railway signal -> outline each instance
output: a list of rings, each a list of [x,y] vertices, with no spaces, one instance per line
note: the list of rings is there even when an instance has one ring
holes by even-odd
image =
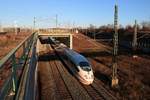
[[[118,49],[118,7],[116,4],[115,6],[114,21],[114,27],[115,31],[113,35],[113,53],[112,62],[113,60],[112,69],[112,76],[111,85],[112,87],[116,87],[118,85],[117,70],[118,64],[117,63]]]

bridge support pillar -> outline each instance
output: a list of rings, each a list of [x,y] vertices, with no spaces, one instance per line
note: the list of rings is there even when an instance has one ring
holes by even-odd
[[[71,33],[70,38],[70,49],[73,49],[73,37]]]

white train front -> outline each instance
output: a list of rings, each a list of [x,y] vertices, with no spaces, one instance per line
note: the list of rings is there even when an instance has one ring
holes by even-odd
[[[61,46],[61,58],[62,56],[64,60],[67,61],[69,68],[73,73],[78,80],[82,83],[86,85],[89,85],[93,83],[94,79],[93,71],[91,66],[89,62],[85,57],[74,51],[68,48],[64,47],[62,48]],[[60,53],[60,49],[59,47],[59,51]]]

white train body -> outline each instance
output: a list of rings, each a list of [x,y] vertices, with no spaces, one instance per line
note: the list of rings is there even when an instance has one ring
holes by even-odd
[[[67,59],[67,62],[70,62],[69,67],[70,69],[78,80],[82,83],[86,85],[89,85],[93,83],[94,79],[93,71],[91,66],[89,62],[85,57],[74,51],[68,48],[64,47],[62,48],[61,49],[64,56],[65,54],[65,59]]]

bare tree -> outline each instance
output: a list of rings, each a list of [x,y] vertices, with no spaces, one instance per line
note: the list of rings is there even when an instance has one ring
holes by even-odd
[[[143,30],[150,30],[150,21],[144,21],[141,23],[142,29]]]

